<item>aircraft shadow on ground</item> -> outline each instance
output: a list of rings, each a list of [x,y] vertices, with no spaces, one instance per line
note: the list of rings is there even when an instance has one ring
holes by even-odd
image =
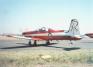
[[[79,47],[72,47],[68,48],[63,48],[63,50],[69,51],[73,50],[77,50],[81,48]]]
[[[1,49],[11,49],[22,48],[27,48],[31,46],[15,46],[13,47],[8,47],[0,48]]]
[[[20,44],[22,46],[18,46],[8,47],[0,48],[1,49],[12,49],[23,48],[27,48],[31,47],[29,48],[34,47],[38,47],[42,46],[46,47],[59,48],[64,49],[62,50],[68,51],[80,49],[80,47],[63,47],[53,46],[54,44],[58,44],[56,43],[52,43],[49,45],[43,44],[39,44],[36,46],[32,46],[34,45],[30,46],[28,44],[24,43],[17,43],[15,44]],[[51,45],[52,45],[52,46],[51,47]]]
[[[47,46],[46,44],[39,44],[36,46],[33,45],[31,46],[25,43],[17,43],[15,44],[20,44],[22,46],[18,46],[8,47],[0,48],[1,49],[10,49],[23,48],[34,47]],[[58,44],[56,43],[52,43],[49,45]]]
[[[80,49],[80,47],[63,47],[51,46],[46,46],[49,47],[58,48],[62,48],[63,50],[68,51]]]
[[[93,42],[80,42],[83,43],[93,43]]]

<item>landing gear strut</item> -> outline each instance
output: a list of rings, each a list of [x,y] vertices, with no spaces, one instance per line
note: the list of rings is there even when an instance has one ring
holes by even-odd
[[[46,45],[49,45],[50,43],[49,39],[46,43]]]
[[[73,45],[73,43],[70,39],[70,44]]]
[[[32,46],[31,40],[29,40],[28,45],[31,46]]]
[[[37,46],[37,41],[35,39],[34,43],[34,46]]]

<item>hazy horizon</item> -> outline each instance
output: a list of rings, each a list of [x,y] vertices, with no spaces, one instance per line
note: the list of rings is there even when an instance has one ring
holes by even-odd
[[[80,32],[83,33],[93,32],[93,18],[92,20],[93,16],[93,0],[0,0],[0,33],[14,33],[18,34],[24,32],[22,31],[33,30],[43,27],[57,29],[59,29],[68,30],[71,19],[75,19],[74,18],[78,20],[79,22]]]

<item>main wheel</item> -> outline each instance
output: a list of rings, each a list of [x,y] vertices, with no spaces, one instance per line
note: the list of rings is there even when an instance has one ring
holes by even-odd
[[[46,45],[50,45],[50,41],[48,40],[46,43]]]
[[[31,41],[32,40],[29,40],[28,45],[31,46],[32,46]]]
[[[35,39],[34,43],[34,46],[37,46],[37,41]]]

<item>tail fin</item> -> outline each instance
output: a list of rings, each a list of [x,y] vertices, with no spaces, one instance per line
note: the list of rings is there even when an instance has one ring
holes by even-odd
[[[71,35],[80,35],[79,27],[79,23],[78,23],[77,19],[72,19],[70,25],[69,29],[67,33],[69,33]]]

